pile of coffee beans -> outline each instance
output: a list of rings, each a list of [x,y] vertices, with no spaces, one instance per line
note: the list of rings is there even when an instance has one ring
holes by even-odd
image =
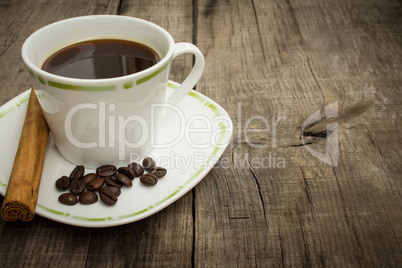
[[[69,190],[70,192],[63,193],[59,197],[59,202],[68,205],[74,205],[78,203],[85,204],[91,204],[95,203],[100,199],[105,204],[110,206],[114,205],[118,201],[118,197],[121,193],[121,187],[132,187],[132,181],[139,176],[141,183],[150,186],[155,185],[159,179],[165,176],[167,172],[166,168],[157,167],[155,162],[151,157],[146,157],[141,164],[135,162],[131,163],[126,167],[121,167],[117,168],[113,165],[104,165],[97,168],[95,173],[91,173],[85,174],[85,168],[81,165],[76,166],[69,176],[63,176],[56,180],[55,187],[62,191]]]

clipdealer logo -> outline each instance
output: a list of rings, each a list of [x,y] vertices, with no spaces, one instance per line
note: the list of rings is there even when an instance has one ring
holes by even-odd
[[[143,146],[153,149],[163,149],[172,148],[184,140],[192,149],[223,148],[229,141],[218,139],[222,131],[220,127],[213,128],[214,122],[230,122],[230,117],[223,115],[219,115],[212,118],[202,114],[190,116],[186,118],[184,112],[179,106],[170,104],[151,104],[149,111],[143,111],[139,114],[125,115],[117,115],[113,113],[116,109],[116,105],[112,103],[108,104],[102,101],[98,103],[84,103],[76,105],[69,110],[64,121],[64,129],[67,140],[74,146],[83,149],[103,148],[112,149],[117,148],[119,160],[124,160],[126,157],[126,149],[137,149]],[[175,132],[167,140],[159,140],[157,133],[160,129],[160,118],[167,115],[162,113],[163,109],[171,116],[175,118],[175,128],[179,132]],[[92,124],[89,132],[79,123],[72,118],[80,119],[80,113],[85,113],[86,116],[91,113]],[[199,140],[195,134],[201,133],[205,133],[207,137]],[[133,159],[139,155],[134,151],[129,153]]]
[[[325,153],[318,152],[311,148],[305,140],[307,129],[318,123],[322,121],[321,115],[321,111],[318,110],[305,120],[302,126],[302,133],[301,138],[305,149],[312,155],[321,161],[325,163],[334,167],[338,166],[338,133],[339,131],[338,122],[331,122],[331,118],[338,118],[338,101],[332,103],[325,106],[325,114],[326,114],[324,119],[330,121],[326,126],[326,131],[322,132],[325,133],[323,136],[326,140],[326,149]]]
[[[154,121],[148,122],[140,116],[132,115],[127,117],[108,114],[117,108],[114,104],[106,105],[105,101],[97,104],[86,103],[78,105],[72,108],[67,115],[64,126],[68,140],[74,145],[81,148],[107,147],[118,147],[119,157],[123,160],[126,148],[135,148],[149,142],[153,148],[170,148],[183,139],[194,149],[199,149],[217,146],[226,144],[226,142],[218,143],[216,138],[220,130],[213,130],[211,123],[208,119],[197,116],[185,119],[183,112],[177,106],[166,107],[177,113],[180,123],[180,132],[176,138],[166,143],[158,144],[155,139]],[[336,119],[338,115],[338,101],[324,106],[325,115],[322,119],[320,108],[304,121],[301,127],[301,144],[310,154],[326,164],[334,167],[338,165],[338,123]],[[242,107],[239,101],[238,106],[238,117],[237,144],[234,136],[227,142],[233,147],[247,145],[252,148],[266,150],[270,147],[274,150],[277,146],[277,125],[286,119],[286,116],[267,118],[260,115],[254,115],[243,122],[242,117]],[[224,168],[231,165],[242,167],[251,166],[255,168],[286,168],[286,159],[272,151],[258,157],[252,157],[248,152],[244,154],[233,151],[231,158],[223,156],[220,160],[209,161],[208,155],[200,154],[192,155],[193,163],[183,155],[169,155],[169,161],[165,160],[167,167],[172,166],[182,167],[185,171],[191,164],[198,165],[204,165],[208,162],[219,162],[218,166]],[[74,136],[72,129],[72,120],[75,114],[81,110],[90,110],[97,114],[96,118],[99,122],[99,128],[95,134],[94,140],[84,142],[79,140],[79,136]],[[127,125],[134,122],[140,126],[139,140],[132,142],[127,139],[125,130]],[[325,153],[314,150],[311,145],[311,136],[325,139],[326,143]],[[202,131],[211,134],[209,139],[200,143],[190,134]],[[253,133],[260,133],[265,136],[266,142],[258,143],[253,138]],[[200,129],[192,126],[194,121],[202,121],[207,126]],[[313,132],[314,127],[326,124],[324,131]],[[130,158],[138,158],[138,154],[134,153]],[[254,128],[257,121],[260,128]],[[154,110],[150,117],[155,118]],[[152,109],[160,108],[157,104]],[[212,120],[224,119],[219,117]],[[117,133],[109,130],[116,129]],[[116,142],[117,138],[121,142]]]

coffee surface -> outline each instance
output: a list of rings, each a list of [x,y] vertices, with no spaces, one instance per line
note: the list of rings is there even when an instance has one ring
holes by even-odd
[[[43,64],[42,69],[47,72],[66,77],[85,79],[99,79],[119,77],[139,72],[152,66],[157,63],[160,59],[157,53],[150,48],[142,44],[130,41],[114,39],[101,39],[97,40],[91,40],[79,43],[68,46],[58,51],[48,58]]]

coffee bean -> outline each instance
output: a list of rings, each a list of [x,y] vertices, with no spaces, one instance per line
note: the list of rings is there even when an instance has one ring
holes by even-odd
[[[84,166],[80,165],[79,165],[77,166],[76,166],[72,172],[71,172],[69,177],[70,181],[74,180],[75,179],[79,180],[83,177],[85,170]]]
[[[70,184],[70,180],[67,176],[63,176],[56,180],[56,181],[55,185],[57,189],[61,190],[65,190],[69,188]]]
[[[96,174],[101,177],[107,177],[115,175],[117,172],[117,168],[113,165],[105,165],[98,167],[96,170]]]
[[[148,174],[145,174],[140,177],[140,181],[144,184],[150,186],[151,186],[155,185],[158,181],[158,177],[155,175],[151,173],[146,173]]]
[[[75,205],[78,201],[78,199],[74,194],[70,193],[64,193],[60,195],[58,199],[62,204],[69,205]]]
[[[100,199],[107,205],[111,205],[109,206],[116,204],[117,200],[118,200],[117,195],[114,194],[109,191],[105,191],[105,190],[100,193]]]
[[[70,184],[70,192],[76,195],[80,195],[85,190],[86,186],[85,182],[84,182],[80,180],[74,179]]]
[[[117,173],[114,177],[122,184],[129,187],[132,187],[132,181],[129,177],[122,173]]]
[[[92,204],[98,201],[98,196],[95,192],[89,191],[85,191],[87,192],[83,192],[79,197],[79,202],[82,204]]]
[[[57,189],[64,190],[69,188],[71,193],[64,193],[59,196],[59,202],[68,205],[75,205],[78,201],[82,204],[94,204],[99,198],[107,205],[113,206],[118,201],[118,197],[121,193],[122,185],[132,187],[132,180],[136,177],[140,177],[141,183],[151,186],[157,184],[159,178],[163,177],[167,174],[167,170],[164,168],[156,166],[156,162],[150,157],[145,157],[142,162],[142,165],[135,162],[130,163],[127,167],[121,167],[117,169],[115,165],[104,165],[97,168],[95,173],[89,173],[84,176],[85,170],[84,166],[79,165],[74,168],[69,177],[63,176],[56,180],[55,185]],[[148,171],[148,173],[144,174],[144,170]],[[84,191],[86,187],[89,191]],[[99,191],[99,195],[95,191]],[[105,184],[108,186],[103,186]]]
[[[143,159],[142,166],[143,166],[145,170],[149,171],[156,167],[156,164],[154,160],[150,157],[147,157]]]
[[[132,169],[134,171],[135,177],[140,177],[144,172],[144,168],[139,164],[135,162],[128,164],[128,168]]]
[[[101,177],[99,177],[97,178],[88,185],[87,184],[87,189],[90,191],[96,191],[102,187],[104,183],[105,179],[106,178]]]
[[[122,188],[122,184],[113,176],[109,177],[106,177],[105,179],[105,183],[107,186],[111,186],[115,187]]]
[[[130,180],[133,180],[135,178],[135,174],[134,170],[130,169],[132,168],[126,167],[121,167],[119,168],[118,169],[118,173],[121,173],[129,177]]]
[[[119,187],[109,186],[107,187],[103,187],[99,189],[99,193],[101,194],[102,192],[106,192],[110,195],[111,194],[115,195],[117,198],[121,193],[121,189]]]
[[[155,175],[159,178],[161,178],[165,176],[167,172],[168,171],[164,168],[160,167],[155,167],[157,168],[152,169],[151,173]]]
[[[89,184],[97,178],[97,175],[94,173],[89,173],[85,175],[82,179],[82,181],[84,181],[87,186]]]

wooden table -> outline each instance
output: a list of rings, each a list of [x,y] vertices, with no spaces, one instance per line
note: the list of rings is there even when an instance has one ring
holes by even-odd
[[[141,221],[116,227],[96,229],[74,227],[36,216],[33,221],[8,223],[0,219],[0,267],[108,267],[161,266],[178,267],[201,266],[210,267],[291,266],[400,267],[402,260],[402,175],[401,155],[402,25],[401,2],[396,0],[306,0],[302,1],[238,0],[149,1],[145,0],[76,0],[68,1],[32,0],[0,0],[0,106],[30,87],[29,76],[25,70],[20,54],[22,43],[33,31],[54,21],[75,16],[93,14],[121,14],[149,20],[167,29],[176,40],[195,43],[205,54],[206,70],[196,89],[222,105],[232,117],[234,127],[232,141],[217,165],[195,188],[169,207]],[[175,63],[170,80],[181,82],[192,60],[191,56],[184,56]]]

